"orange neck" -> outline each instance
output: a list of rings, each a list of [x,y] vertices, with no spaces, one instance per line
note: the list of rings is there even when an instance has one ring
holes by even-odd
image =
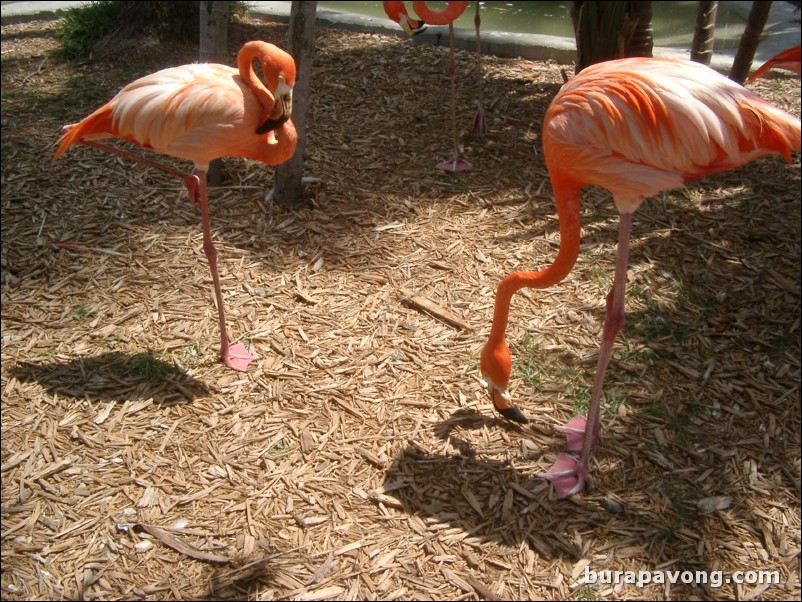
[[[260,122],[264,121],[273,109],[275,102],[275,97],[255,73],[253,66],[254,59],[259,59],[263,73],[268,85],[276,86],[279,67],[265,51],[261,42],[248,42],[240,50],[237,57],[237,63],[239,74],[243,81],[254,93],[263,109],[264,114]]]
[[[560,243],[557,257],[549,267],[540,271],[521,271],[510,274],[499,283],[496,296],[492,326],[487,345],[498,345],[504,341],[512,295],[522,288],[546,288],[558,283],[568,275],[575,264],[579,252],[580,240],[580,216],[579,195],[581,188],[573,184],[560,185],[555,181],[554,190],[560,226]]]

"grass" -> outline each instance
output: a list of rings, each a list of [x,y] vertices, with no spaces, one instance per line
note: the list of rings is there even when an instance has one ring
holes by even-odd
[[[288,458],[290,454],[297,446],[286,438],[283,438],[279,441],[268,450],[268,454],[278,460],[282,461]]]
[[[119,2],[103,0],[68,10],[60,22],[55,36],[61,45],[59,53],[62,57],[73,60],[89,56],[98,42],[111,33],[119,34],[121,30],[137,35],[153,31],[166,39],[193,38],[197,41],[198,21],[199,12],[196,4],[188,2]],[[248,10],[247,2],[233,1],[229,3],[229,18],[233,15],[245,15]]]
[[[547,364],[542,359],[547,353],[542,350],[536,341],[537,335],[526,332],[523,337],[521,343],[524,353],[520,354],[514,364],[514,372],[515,378],[522,380],[534,389],[538,389],[548,383],[564,385],[567,390],[573,390],[572,398],[575,414],[586,414],[590,402],[592,389],[590,380],[593,376],[593,371],[578,370],[558,362]],[[603,392],[602,403],[602,410],[605,414],[616,415],[627,399],[622,395],[615,395],[608,392]]]
[[[157,382],[161,382],[167,373],[172,369],[170,365],[156,358],[153,352],[148,352],[135,355],[131,360],[127,373],[136,376],[142,377],[149,381]]]
[[[90,54],[95,45],[106,35],[110,33],[119,19],[120,3],[106,0],[77,8],[70,9],[59,23],[56,36],[61,45],[60,54],[65,58],[73,60]]]

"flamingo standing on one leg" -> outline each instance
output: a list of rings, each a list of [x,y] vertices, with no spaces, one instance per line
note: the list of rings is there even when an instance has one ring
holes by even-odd
[[[222,361],[231,368],[244,371],[254,358],[241,343],[229,347],[222,294],[217,265],[217,252],[212,241],[208,207],[206,174],[211,160],[226,156],[249,158],[275,166],[289,159],[295,151],[297,136],[290,118],[296,70],[292,57],[274,45],[259,41],[246,42],[237,55],[238,69],[218,64],[191,64],[162,70],[143,77],[127,85],[109,102],[78,123],[66,126],[53,160],[54,162],[73,144],[83,144],[125,156],[179,177],[188,189],[191,201],[200,206],[204,239],[204,250],[211,269],[219,315]],[[191,176],[128,152],[96,141],[110,137],[122,139],[165,154],[193,161],[199,176]],[[265,84],[255,74],[253,61],[260,63]]]
[[[459,148],[456,124],[456,64],[455,59],[453,23],[464,11],[468,4],[467,0],[448,2],[446,7],[438,11],[430,9],[425,1],[416,1],[412,3],[416,14],[422,19],[418,22],[410,19],[403,2],[383,2],[384,8],[389,17],[399,23],[410,36],[422,31],[421,27],[425,24],[449,26],[450,57],[449,71],[451,80],[451,106],[452,128],[454,140],[454,155],[452,159],[439,163],[436,168],[446,171],[464,171],[472,169],[472,165],[459,156]],[[418,23],[417,29],[413,26]]]
[[[509,419],[525,422],[526,418],[512,403],[507,389],[512,363],[505,335],[511,296],[522,287],[545,288],[560,282],[570,272],[578,256],[580,243],[580,192],[585,185],[598,185],[610,191],[620,216],[620,223],[614,282],[606,301],[606,316],[587,420],[577,416],[564,427],[570,451],[582,451],[579,460],[561,454],[548,473],[539,475],[551,481],[559,497],[569,496],[583,489],[588,472],[591,449],[600,432],[599,416],[603,377],[611,356],[614,340],[623,325],[628,249],[633,213],[645,198],[682,186],[686,181],[716,172],[731,170],[765,154],[778,153],[790,162],[790,150],[800,151],[800,119],[790,116],[734,82],[702,64],[671,59],[629,58],[591,65],[565,84],[552,102],[544,119],[543,146],[560,222],[560,248],[553,264],[540,272],[515,272],[502,280],[497,291],[492,328],[481,354],[481,369],[496,409]]]
[[[802,74],[802,46],[798,45],[782,51],[767,61],[748,77],[746,81],[747,84],[752,83],[759,78],[763,76],[771,70],[777,68],[792,71],[798,74]]]

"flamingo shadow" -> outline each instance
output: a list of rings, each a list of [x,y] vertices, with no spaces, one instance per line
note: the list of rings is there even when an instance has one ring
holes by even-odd
[[[115,351],[88,358],[80,358],[64,363],[57,362],[45,363],[22,361],[9,370],[9,375],[23,382],[37,382],[52,394],[93,402],[114,401],[121,402],[140,399],[153,399],[154,403],[169,405],[191,402],[197,396],[204,396],[210,393],[208,387],[174,365],[155,358],[152,352],[148,352],[131,355]]]

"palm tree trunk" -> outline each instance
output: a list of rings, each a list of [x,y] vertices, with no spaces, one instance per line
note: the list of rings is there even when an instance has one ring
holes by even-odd
[[[691,51],[691,60],[709,66],[712,58],[715,30],[715,23],[717,12],[718,2],[714,0],[699,0],[698,7],[697,17]]]

